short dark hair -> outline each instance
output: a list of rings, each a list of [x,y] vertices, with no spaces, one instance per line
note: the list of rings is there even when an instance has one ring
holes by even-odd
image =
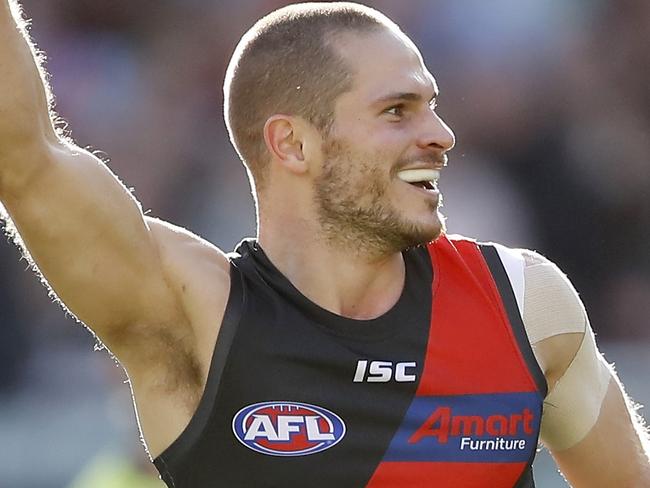
[[[336,51],[333,42],[337,34],[348,32],[368,33],[385,28],[396,28],[395,24],[378,11],[362,5],[348,2],[294,4],[277,10],[260,19],[242,38],[235,50],[228,67],[224,84],[224,114],[231,141],[255,181],[258,191],[264,184],[269,155],[264,143],[263,129],[267,119],[274,114],[298,115],[315,125],[325,135],[332,125],[335,100],[352,87],[352,72]]]

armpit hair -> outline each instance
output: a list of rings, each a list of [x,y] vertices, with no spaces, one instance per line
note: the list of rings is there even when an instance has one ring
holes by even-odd
[[[162,325],[140,324],[132,324],[125,329],[117,332],[122,338],[115,335],[111,336],[111,342],[117,344],[128,342],[132,346],[119,352],[128,373],[130,366],[137,364],[139,378],[147,383],[147,387],[164,393],[184,392],[183,397],[187,399],[188,406],[194,409],[198,403],[204,380],[199,361],[193,351],[193,345],[194,337],[191,330],[183,329],[172,324]],[[138,357],[129,357],[130,351]]]

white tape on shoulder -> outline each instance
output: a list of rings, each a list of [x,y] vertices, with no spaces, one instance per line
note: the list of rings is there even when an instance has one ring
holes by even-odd
[[[535,256],[530,251],[526,251],[527,264],[524,269],[524,323],[530,340],[532,344],[556,335],[568,333],[581,333],[585,331],[586,313],[584,307],[573,285],[557,266],[537,254],[540,261],[536,262],[529,258]]]
[[[606,362],[597,349],[594,336],[591,327],[587,326],[582,342],[572,362],[565,372],[545,399],[541,430],[541,440],[551,451],[559,451],[567,449],[575,445],[585,437],[597,421],[607,390],[612,375]]]

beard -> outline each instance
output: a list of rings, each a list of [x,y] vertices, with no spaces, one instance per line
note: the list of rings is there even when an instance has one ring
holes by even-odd
[[[432,214],[438,214],[436,225],[422,225],[407,219],[392,205],[387,195],[391,182],[382,166],[355,155],[348,145],[334,138],[326,138],[323,147],[325,160],[322,172],[314,183],[315,203],[319,222],[324,238],[331,244],[340,245],[361,253],[382,256],[402,251],[434,240],[445,231],[444,219],[438,212],[438,203],[429,204]],[[402,167],[409,162],[398,163],[398,167]]]

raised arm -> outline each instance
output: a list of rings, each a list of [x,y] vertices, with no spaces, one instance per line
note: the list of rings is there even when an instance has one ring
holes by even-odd
[[[132,345],[135,328],[173,327],[181,329],[190,327],[181,302],[161,263],[159,242],[150,229],[152,222],[145,219],[137,201],[108,168],[93,155],[58,136],[51,121],[48,88],[34,48],[28,40],[16,3],[0,0],[0,199],[8,214],[10,228],[15,227],[16,239],[24,248],[56,294],[71,312],[87,325],[123,360]]]

